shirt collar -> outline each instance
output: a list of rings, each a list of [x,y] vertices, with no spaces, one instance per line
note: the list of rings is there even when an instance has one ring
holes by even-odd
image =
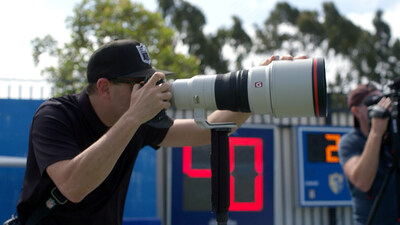
[[[103,134],[108,130],[108,127],[100,120],[92,106],[87,93],[87,86],[82,89],[82,90],[78,97],[78,102],[81,108],[85,118],[88,122],[90,126],[96,134],[102,135]]]

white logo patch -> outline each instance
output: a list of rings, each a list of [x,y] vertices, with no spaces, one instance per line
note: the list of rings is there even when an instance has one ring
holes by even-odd
[[[140,56],[143,62],[150,65],[150,61],[151,62],[150,56],[146,48],[146,46],[141,43],[140,45],[136,46],[136,47],[138,50]]]
[[[336,173],[331,173],[333,174],[329,174],[329,186],[331,190],[334,194],[338,194],[343,190],[344,186],[344,178],[342,174]]]

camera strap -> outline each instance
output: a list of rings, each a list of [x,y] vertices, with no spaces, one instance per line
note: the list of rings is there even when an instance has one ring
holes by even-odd
[[[55,186],[51,191],[50,193],[50,197],[45,201],[29,216],[27,220],[26,225],[35,225],[39,222],[44,218],[59,205],[64,205],[68,201]]]

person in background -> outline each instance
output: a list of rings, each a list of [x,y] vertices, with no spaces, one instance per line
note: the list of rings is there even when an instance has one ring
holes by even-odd
[[[354,117],[354,128],[342,137],[339,144],[339,153],[340,163],[347,180],[353,203],[353,219],[355,225],[365,224],[371,211],[372,206],[381,187],[385,176],[388,172],[388,167],[392,161],[392,156],[387,147],[383,147],[382,143],[388,126],[389,117],[382,118],[369,116],[367,101],[374,97],[382,97],[382,93],[371,83],[366,84],[361,84],[349,94],[347,103],[350,110]],[[395,176],[392,176],[381,202],[376,212],[373,224],[397,224],[397,199],[395,187]],[[377,107],[383,111],[390,109],[391,101],[388,97],[384,97],[377,103]]]

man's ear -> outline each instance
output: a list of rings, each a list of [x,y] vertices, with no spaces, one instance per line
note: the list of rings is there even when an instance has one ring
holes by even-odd
[[[352,106],[350,110],[351,110],[352,114],[358,118],[360,111],[356,106]]]
[[[110,95],[110,91],[111,83],[108,79],[104,78],[99,78],[96,84],[98,92],[98,94],[102,97],[106,97],[107,99]]]

